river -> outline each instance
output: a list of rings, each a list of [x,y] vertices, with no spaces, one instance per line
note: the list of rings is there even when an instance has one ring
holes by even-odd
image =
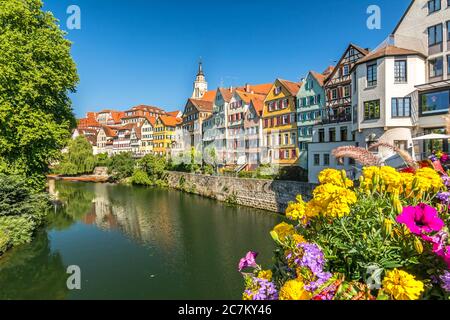
[[[274,245],[268,232],[284,218],[278,215],[245,207],[233,207],[220,202],[172,190],[105,184],[62,182],[56,183],[56,190],[63,205],[56,207],[49,215],[48,224],[44,230],[39,231],[32,243],[12,249],[0,259],[0,299],[240,299],[244,281],[237,270],[237,262],[248,250],[259,250],[258,263],[270,263]],[[66,283],[68,277],[67,268],[72,265],[80,266],[81,274],[81,290],[68,290]]]

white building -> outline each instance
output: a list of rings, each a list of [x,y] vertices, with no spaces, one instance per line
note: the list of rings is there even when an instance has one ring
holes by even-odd
[[[441,134],[444,130],[444,122],[443,115],[448,114],[450,102],[450,0],[413,0],[393,32],[393,40],[396,46],[418,51],[427,56],[425,77],[424,82],[416,86],[418,93],[418,113],[419,135],[435,132]],[[422,158],[426,157],[432,149],[439,148],[449,152],[448,141],[425,141],[417,146]]]
[[[426,57],[422,53],[389,45],[385,45],[375,50],[357,62],[352,70],[353,96],[352,100],[354,112],[353,127],[356,142],[359,147],[368,148],[375,142],[386,142],[408,151],[414,157],[413,143],[412,139],[418,122],[418,99],[416,86],[425,83]],[[379,154],[384,160],[393,156],[392,151],[380,147]],[[397,159],[391,159],[391,165],[397,166],[403,164],[397,155]]]

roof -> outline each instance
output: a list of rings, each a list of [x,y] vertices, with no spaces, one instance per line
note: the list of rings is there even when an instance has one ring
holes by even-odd
[[[381,48],[375,51],[370,53],[363,58],[356,62],[355,65],[361,64],[364,63],[388,56],[395,56],[414,55],[418,55],[424,57],[425,57],[422,53],[412,50],[402,48],[390,45]]]
[[[115,137],[117,135],[116,131],[112,128],[108,126],[102,126],[102,128],[104,131],[107,137]]]
[[[234,90],[230,88],[220,88],[217,90],[219,90],[223,98],[226,102],[229,102],[231,100],[232,96]]]
[[[99,127],[101,126],[99,122],[94,118],[83,118],[78,120],[78,128],[95,127]]]
[[[316,80],[319,84],[321,86],[323,86],[325,81],[327,77],[326,75],[318,73],[314,71],[310,71],[310,73]]]
[[[258,94],[254,94],[239,90],[237,90],[235,91],[246,104],[248,104],[250,103],[252,99],[263,99],[264,101],[265,95]]]
[[[112,118],[115,123],[120,123],[122,118],[125,116],[125,112],[112,111],[111,114]]]
[[[334,71],[335,67],[336,66],[328,66],[323,72],[322,74],[327,77]]]
[[[342,55],[338,61],[336,65],[340,65],[346,54],[352,47],[356,49],[365,56],[365,55],[369,54],[369,51],[351,43],[347,46],[347,47]],[[335,67],[331,73],[328,76],[326,80],[326,82],[330,80],[339,69]]]
[[[252,97],[251,102],[258,114],[261,116],[263,112],[264,104],[264,96],[262,95],[254,95],[256,96]]]
[[[156,120],[156,118],[151,116],[145,116],[146,120],[153,126],[155,126]]]
[[[179,110],[177,111],[175,111],[167,112],[167,115],[177,117],[180,112]]]
[[[412,0],[408,7],[404,13],[400,20],[393,31],[392,34],[395,34],[402,23],[406,16],[409,12],[413,5],[415,1],[416,0]]]
[[[216,94],[216,90],[209,90],[211,91],[207,91],[200,100],[203,100],[213,102],[215,99]]]
[[[299,83],[281,79],[278,79],[279,82],[289,91],[291,95],[296,96],[302,85],[302,83]]]
[[[130,130],[134,128],[134,127],[138,125],[135,123],[127,123],[129,124],[125,124],[117,127],[118,132],[119,131],[124,130]]]
[[[159,118],[165,126],[175,126],[178,124],[182,122],[183,121],[179,118],[172,116],[165,115],[161,115]]]
[[[264,83],[266,84],[261,84],[253,85],[249,84],[248,87],[250,92],[252,92],[256,94],[262,94],[267,95],[270,91],[273,85],[273,83]],[[245,86],[236,88],[237,90],[246,91],[247,87],[247,85]]]
[[[208,101],[197,99],[192,99],[192,98],[187,101],[190,101],[199,111],[208,112],[212,112],[213,107],[213,103],[212,101]]]

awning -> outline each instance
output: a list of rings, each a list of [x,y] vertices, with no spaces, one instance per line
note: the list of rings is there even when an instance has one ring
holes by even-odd
[[[449,86],[450,86],[450,80],[441,80],[443,81],[439,81],[415,86],[418,90],[422,91],[436,89],[445,88]]]
[[[450,135],[438,134],[428,134],[430,135],[426,135],[419,137],[414,138],[411,140],[415,141],[430,140],[441,140],[450,139]]]

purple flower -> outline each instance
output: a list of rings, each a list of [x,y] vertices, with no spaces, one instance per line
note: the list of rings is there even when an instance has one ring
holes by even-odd
[[[250,267],[256,268],[257,266],[256,262],[256,258],[258,255],[258,253],[250,251],[250,252],[247,253],[245,257],[240,260],[238,268],[239,272],[240,272],[244,269]]]
[[[404,208],[402,214],[397,217],[397,223],[405,224],[412,233],[421,236],[428,233],[435,231],[440,231],[445,225],[443,221],[439,218],[438,213],[436,209],[428,205],[422,203],[415,207],[409,206]]]
[[[311,282],[307,285],[305,287],[306,290],[312,292],[314,292],[327,282],[332,276],[332,274],[328,272],[323,272],[314,275],[317,277],[317,280]]]
[[[450,187],[450,177],[448,175],[444,175],[441,177],[443,182],[446,187]]]
[[[437,199],[441,201],[442,204],[450,205],[450,192],[439,192],[437,195]]]
[[[441,286],[445,291],[450,293],[450,273],[449,271],[445,271],[443,275],[440,277],[441,283],[442,281]]]
[[[249,289],[245,290],[245,294],[246,294],[253,299],[251,300],[263,301],[274,300],[278,300],[278,292],[275,287],[274,283],[271,282],[265,279],[257,278],[253,278],[254,286],[259,288],[255,291]]]
[[[302,267],[306,267],[310,269],[315,275],[322,274],[325,263],[324,255],[320,248],[316,244],[302,243],[298,244],[298,248],[303,249],[303,256],[295,259],[295,263]]]
[[[438,157],[437,156],[433,154],[434,155],[432,155],[428,158],[433,162],[434,162],[438,161]]]

